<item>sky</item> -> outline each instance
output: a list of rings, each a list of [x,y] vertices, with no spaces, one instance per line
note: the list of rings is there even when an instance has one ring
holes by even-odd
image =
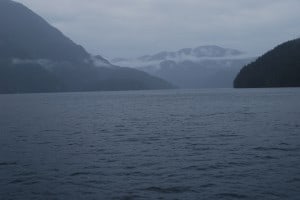
[[[285,41],[300,37],[300,0],[294,0],[14,0],[25,5],[44,18],[52,25],[59,29],[75,42],[81,45],[92,54],[101,55],[109,59],[120,57],[125,57],[129,58],[166,51],[174,51],[187,47],[191,48],[204,45],[215,45],[242,50],[250,55],[257,56]]]

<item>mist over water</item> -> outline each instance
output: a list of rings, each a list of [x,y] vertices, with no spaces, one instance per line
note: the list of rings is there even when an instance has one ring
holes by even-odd
[[[299,199],[300,192],[300,88],[286,88],[284,89],[256,89],[240,90],[228,89],[110,92],[38,94],[0,95],[0,199],[212,199]]]

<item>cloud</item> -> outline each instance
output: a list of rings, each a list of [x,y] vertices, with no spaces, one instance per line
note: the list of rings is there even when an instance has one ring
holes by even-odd
[[[134,57],[146,54],[151,54],[164,50],[173,50],[188,47],[194,47],[202,45],[217,45],[244,50],[254,54],[260,54],[280,43],[300,36],[300,29],[298,25],[300,0],[225,0],[120,0],[53,0],[49,1],[35,0],[18,0],[45,18],[53,25],[61,30],[73,40],[81,44],[90,52],[108,57]]]

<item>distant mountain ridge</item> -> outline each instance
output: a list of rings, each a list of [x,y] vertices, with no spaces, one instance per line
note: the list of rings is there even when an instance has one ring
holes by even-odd
[[[196,48],[186,48],[171,52],[165,51],[152,55],[147,55],[132,59],[118,58],[111,60],[112,63],[122,66],[131,66],[151,74],[162,78],[182,88],[202,88],[233,87],[233,82],[234,78],[241,68],[253,60],[253,58],[248,56],[240,50],[225,48],[213,45],[209,46],[200,46]]]
[[[131,68],[123,68],[113,65],[107,60],[100,56],[94,56],[90,54],[81,46],[76,44],[57,29],[48,24],[45,20],[21,4],[10,0],[0,0],[0,93],[37,92],[83,91],[106,90],[156,89],[174,88],[172,85],[161,79]]]
[[[242,69],[236,77],[234,81],[234,87],[239,88],[251,88],[274,87],[300,87],[300,38],[281,44],[257,59],[256,61],[249,64]]]
[[[210,58],[213,59],[218,58],[222,58],[235,57],[242,56],[244,53],[240,51],[235,49],[223,48],[218,46],[212,45],[207,45],[205,46],[201,46],[194,48],[184,48],[177,51],[173,51],[171,52],[167,51],[163,51],[153,55],[147,55],[132,59],[120,58],[115,58],[110,62],[121,64],[127,62],[153,62],[158,61],[160,62],[166,60],[180,61],[187,60],[193,60],[206,59]],[[137,66],[135,67],[139,67],[141,66]]]

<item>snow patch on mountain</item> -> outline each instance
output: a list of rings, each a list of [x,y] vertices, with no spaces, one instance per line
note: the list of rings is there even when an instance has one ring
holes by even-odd
[[[151,66],[159,70],[161,62],[166,61],[172,61],[176,63],[180,63],[186,61],[196,62],[200,62],[208,60],[217,60],[242,59],[248,57],[245,53],[238,50],[219,47],[217,46],[201,46],[196,48],[187,48],[181,49],[175,52],[162,51],[162,52],[152,55],[147,55],[136,58],[131,58],[127,59],[125,58],[116,58],[111,61],[114,64],[122,66],[138,68],[142,68]]]

